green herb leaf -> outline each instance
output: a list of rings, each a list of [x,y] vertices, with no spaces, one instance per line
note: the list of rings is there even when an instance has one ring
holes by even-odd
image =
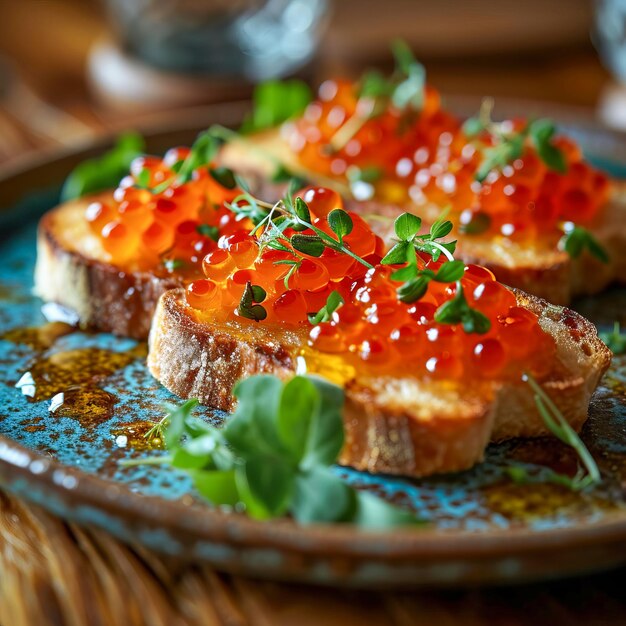
[[[298,219],[309,224],[311,220],[310,212],[307,203],[300,197],[296,197],[294,201],[294,212]],[[306,225],[300,225],[304,229],[309,227]]]
[[[237,184],[234,174],[232,170],[226,167],[221,166],[219,167],[209,169],[209,172],[213,179],[215,180],[223,187],[231,190],[236,188]]]
[[[61,193],[61,201],[65,202],[88,194],[116,187],[120,181],[128,172],[132,161],[143,154],[145,143],[142,137],[135,133],[129,133],[120,136],[113,148],[99,157],[83,161],[70,173],[63,186]]]
[[[307,471],[299,474],[296,480],[294,498],[292,509],[294,518],[301,523],[346,521],[353,517],[356,507],[357,496],[354,490],[332,472],[330,468],[319,466],[315,466]]]
[[[172,273],[184,267],[185,263],[183,260],[175,258],[163,259],[163,265],[168,272]]]
[[[463,132],[468,138],[472,138],[478,135],[486,129],[486,128],[482,120],[478,117],[472,117],[465,120],[462,127]]]
[[[257,285],[253,285],[248,281],[242,295],[237,311],[240,316],[257,321],[261,321],[267,318],[267,311],[259,303],[264,301],[266,297],[266,293],[264,289]]]
[[[616,320],[612,332],[600,332],[599,335],[600,339],[608,346],[615,355],[620,355],[626,353],[626,333],[620,331],[620,323]]]
[[[395,40],[392,45],[392,49],[396,62],[397,66],[406,77],[403,81],[396,86],[391,97],[393,103],[398,109],[403,109],[409,106],[418,111],[421,111],[424,101],[424,93],[426,77],[425,68],[419,63],[415,59],[412,52],[406,43],[400,40]]]
[[[560,173],[565,173],[567,170],[567,162],[565,156],[561,150],[554,146],[551,142],[556,130],[554,123],[546,119],[533,120],[529,125],[529,136],[536,149],[539,156],[549,168]]]
[[[407,262],[407,258],[408,252],[413,245],[407,241],[401,241],[393,246],[381,260],[381,264],[386,265],[393,265],[405,263]]]
[[[434,281],[445,283],[455,282],[459,280],[463,277],[465,270],[465,264],[461,261],[456,260],[452,261],[448,261],[441,266],[434,277]]]
[[[303,82],[299,80],[291,80],[285,81],[271,80],[260,84],[255,88],[253,96],[253,110],[251,115],[245,120],[239,132],[246,133],[256,132],[277,126],[288,120],[301,114],[312,99],[311,89]]]
[[[317,235],[311,235],[293,234],[289,240],[294,249],[304,254],[315,257],[320,257],[323,253],[326,247],[321,238]]]
[[[139,174],[136,178],[137,186],[144,189],[149,189],[150,177],[150,172],[147,168],[143,168]]]
[[[379,167],[372,166],[360,168],[355,166],[350,166],[346,172],[349,182],[365,182],[370,183],[379,180],[383,174],[383,170]]]
[[[211,226],[207,224],[199,224],[196,228],[196,230],[200,235],[211,238],[212,240],[217,242],[220,236],[220,232],[218,226]]]
[[[201,495],[214,505],[226,505],[234,508],[240,500],[235,477],[235,469],[221,471],[193,471],[189,472],[196,488]]]
[[[418,277],[418,278],[410,280],[397,289],[398,298],[401,302],[408,303],[412,303],[422,298],[425,294],[428,288],[428,284],[431,279],[423,274]]]
[[[397,238],[402,242],[410,241],[418,232],[421,226],[421,219],[413,214],[409,213],[403,213],[394,221],[394,228]]]
[[[566,232],[559,243],[559,247],[564,250],[573,258],[579,258],[585,249],[594,257],[603,263],[610,263],[610,258],[606,250],[588,230],[580,226],[575,226]]]
[[[177,179],[181,185],[188,182],[192,179],[193,173],[196,169],[207,166],[214,160],[222,142],[210,129],[199,134],[191,147],[190,152],[181,165],[177,175]]]
[[[436,310],[434,318],[436,322],[444,324],[462,324],[463,328],[466,333],[471,333],[484,334],[490,329],[491,325],[490,319],[477,310],[470,307],[465,297],[463,288],[460,282],[457,282],[457,287],[455,296],[450,300],[445,302]]]
[[[436,220],[432,225],[430,231],[430,235],[433,240],[442,238],[448,235],[453,229],[453,225],[451,221],[447,220]]]
[[[334,290],[328,295],[326,303],[317,313],[313,315],[309,314],[308,317],[309,322],[313,325],[317,325],[317,324],[330,321],[334,312],[341,306],[344,304],[344,299],[338,291]]]
[[[353,229],[353,222],[349,214],[342,209],[334,209],[328,213],[327,220],[331,229],[338,237],[339,242],[343,244],[343,238],[351,233]]]
[[[485,212],[481,211],[473,214],[468,222],[459,224],[459,231],[464,234],[475,235],[485,232],[491,227],[491,217]]]
[[[483,154],[483,160],[475,175],[475,179],[479,182],[483,183],[491,171],[506,165],[521,157],[523,153],[525,134],[520,133],[510,136],[501,138],[500,142],[494,146],[484,149]]]

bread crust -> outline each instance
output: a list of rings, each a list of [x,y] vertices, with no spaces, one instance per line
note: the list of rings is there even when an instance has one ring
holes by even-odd
[[[96,238],[91,234],[83,217],[86,206],[92,201],[106,199],[108,195],[102,194],[64,204],[45,214],[39,222],[37,244],[37,259],[35,271],[35,293],[44,300],[58,303],[76,312],[81,326],[143,340],[147,339],[156,304],[161,294],[170,289],[181,286],[182,280],[176,277],[159,277],[152,272],[135,268],[123,269],[112,264]]]
[[[469,468],[481,460],[487,443],[519,436],[538,436],[549,434],[536,410],[532,392],[526,383],[486,384],[481,387],[385,376],[367,376],[354,372],[343,380],[346,393],[344,416],[345,442],[340,458],[342,464],[368,471],[417,477]],[[272,373],[286,380],[302,369],[301,355],[306,336],[302,332],[276,330],[251,322],[208,322],[187,305],[182,290],[173,290],[163,295],[159,302],[150,334],[148,364],[150,371],[166,388],[182,398],[197,397],[201,403],[230,411],[236,406],[231,390],[238,379],[258,373]],[[585,420],[590,396],[610,362],[610,350],[598,339],[595,327],[577,314],[526,294],[516,293],[519,303],[540,315],[540,324],[554,337],[557,344],[557,359],[554,370],[543,382],[543,386],[575,429],[579,430]],[[334,376],[318,366],[313,372]]]

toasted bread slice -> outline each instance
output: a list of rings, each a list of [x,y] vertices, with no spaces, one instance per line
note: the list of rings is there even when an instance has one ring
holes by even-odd
[[[487,443],[518,436],[538,436],[548,433],[537,411],[530,388],[524,382],[503,384],[487,382],[482,385],[420,380],[415,378],[365,375],[346,365],[340,356],[321,355],[306,348],[306,331],[292,331],[247,321],[214,322],[186,304],[183,289],[168,291],[160,298],[150,334],[148,365],[151,372],[167,389],[184,398],[197,397],[204,404],[229,411],[234,408],[233,386],[240,379],[257,373],[271,373],[285,379],[303,371],[317,373],[342,383],[346,391],[344,422],[346,440],[339,462],[362,470],[417,477],[469,468],[482,459]],[[589,399],[610,362],[611,352],[598,338],[594,326],[576,313],[519,292],[518,303],[537,313],[543,328],[555,338],[557,355],[553,371],[541,382],[574,429],[579,430],[586,419]]]
[[[531,247],[506,237],[459,236],[456,257],[468,263],[475,263],[489,268],[500,282],[538,296],[556,304],[568,305],[575,296],[596,294],[615,281],[625,282],[626,271],[626,185],[613,183],[611,200],[590,229],[598,241],[609,252],[610,262],[605,264],[585,254],[575,261],[565,252],[545,244],[537,244]],[[271,189],[267,182],[276,168],[276,162],[280,162],[291,171],[306,178],[308,173],[298,162],[297,158],[282,138],[279,130],[275,129],[234,141],[223,148],[221,159],[224,164],[251,177],[256,187],[264,191],[264,197],[271,198]],[[428,223],[439,217],[442,207],[432,205],[400,207],[374,201],[360,202],[350,200],[348,208],[362,215],[385,241],[389,242],[393,236],[393,218],[405,210],[413,210]]]
[[[35,293],[44,300],[58,303],[75,311],[78,315],[81,325],[138,339],[146,339],[159,296],[167,290],[182,285],[180,277],[159,276],[148,268],[143,268],[136,264],[122,268],[112,263],[109,255],[103,248],[99,238],[92,233],[84,216],[85,210],[90,202],[111,198],[109,193],[83,198],[63,204],[44,215],[39,224],[37,246],[37,260],[35,272]]]

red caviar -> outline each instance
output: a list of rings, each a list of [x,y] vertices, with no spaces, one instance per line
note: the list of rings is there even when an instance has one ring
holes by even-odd
[[[313,257],[262,245],[263,235],[250,236],[249,231],[241,229],[219,239],[219,246],[205,257],[202,265],[206,278],[193,282],[187,291],[187,303],[222,320],[242,319],[239,307],[247,283],[261,287],[267,292],[261,304],[268,316],[259,323],[299,329],[308,334],[308,345],[320,353],[337,354],[367,370],[450,380],[520,377],[523,368],[535,373],[551,362],[554,340],[542,330],[534,313],[518,306],[514,293],[496,281],[490,270],[474,265],[467,266],[461,282],[468,304],[489,318],[491,326],[485,334],[467,333],[461,324],[446,324],[435,321],[437,309],[456,295],[457,285],[430,281],[426,294],[416,302],[405,303],[398,300],[397,288],[401,284],[390,277],[399,267],[376,264],[370,269],[343,252],[326,249],[320,257]],[[379,241],[370,228],[353,213],[348,212],[358,236],[350,247],[350,235],[343,241],[352,250],[367,254],[379,248]],[[327,233],[332,233],[323,214],[328,213],[328,196],[317,189],[308,195],[311,220]],[[325,321],[311,327],[308,317],[317,313],[326,303],[332,291],[338,291],[345,302]],[[447,260],[435,261],[421,252],[420,263],[436,272]],[[333,197],[331,208],[342,208],[337,199]],[[339,273],[340,259],[350,259]],[[312,230],[304,230],[302,235],[313,235]],[[216,294],[221,294],[221,302],[217,305]]]
[[[113,261],[122,265],[137,263],[166,271],[168,264],[163,262],[170,260],[177,272],[190,277],[201,274],[202,259],[209,253],[216,250],[215,234],[228,235],[242,228],[251,228],[251,223],[245,219],[237,221],[231,212],[223,207],[224,201],[231,200],[239,194],[239,190],[225,188],[208,173],[208,165],[194,171],[189,181],[179,181],[175,170],[189,154],[189,148],[171,148],[164,157],[144,156],[136,158],[130,166],[130,174],[121,181],[110,201],[90,203],[85,212],[85,218],[92,232],[101,239],[102,245]],[[232,248],[233,262],[244,268],[256,258],[256,245],[238,243]]]
[[[355,125],[366,99],[359,97],[360,84],[341,80],[328,80],[320,86],[317,99],[309,105],[300,119],[286,125],[286,133],[290,146],[307,169],[335,178],[350,181],[355,198],[361,200],[376,197],[382,201],[402,205],[450,207],[450,218],[458,224],[466,236],[499,236],[528,241],[539,237],[548,239],[553,246],[562,234],[561,223],[571,221],[581,225],[590,224],[607,201],[610,187],[607,177],[585,162],[581,151],[571,139],[558,136],[551,140],[552,146],[562,153],[567,167],[563,174],[551,169],[541,158],[530,138],[525,139],[521,156],[510,163],[494,168],[482,182],[477,182],[476,175],[487,151],[499,140],[486,131],[471,137],[466,135],[459,119],[442,109],[437,92],[428,85],[425,89],[425,102],[422,110],[408,115],[388,102],[383,110]],[[522,132],[528,124],[520,119],[501,123],[501,128],[513,132]],[[372,181],[355,180],[355,176],[368,170],[377,172]],[[343,133],[350,139],[341,142]],[[358,131],[344,133],[352,127]],[[329,212],[325,206],[322,216]]]

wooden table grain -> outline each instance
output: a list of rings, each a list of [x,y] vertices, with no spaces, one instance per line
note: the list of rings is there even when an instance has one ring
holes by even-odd
[[[124,545],[101,530],[76,527],[7,494],[0,493],[0,626],[62,625],[75,626],[130,626],[147,624],[157,626],[491,626],[614,625],[626,623],[626,569],[573,579],[515,586],[448,590],[362,591],[331,589],[258,581],[216,572],[211,567],[177,562],[136,546]],[[11,56],[22,76],[41,98],[78,119],[95,134],[125,125],[124,117],[101,109],[92,101],[84,79],[84,60],[91,43],[104,29],[102,17],[90,2],[65,0],[11,2],[0,0],[0,50]],[[587,45],[546,61],[472,62],[465,66],[444,61],[432,63],[432,82],[451,92],[489,92],[512,96],[530,96],[592,106],[608,77]],[[0,105],[0,163],[59,142],[37,132]],[[49,28],[33,33],[34,25],[46,23]]]

